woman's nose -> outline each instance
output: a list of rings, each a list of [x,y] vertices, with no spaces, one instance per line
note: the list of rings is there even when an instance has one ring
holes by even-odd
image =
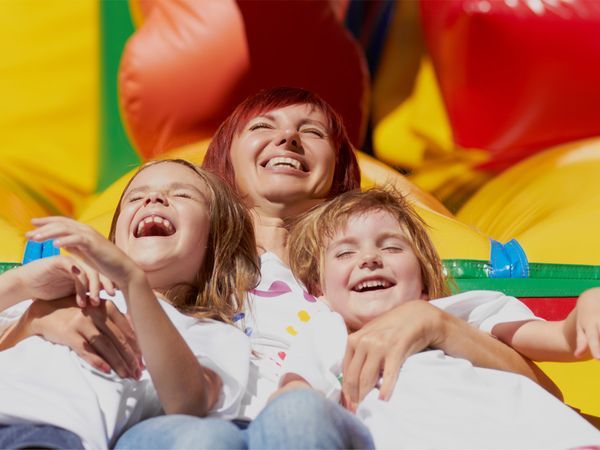
[[[370,252],[362,256],[360,262],[360,268],[374,269],[383,267],[382,257],[378,253],[374,252]]]
[[[168,201],[167,196],[163,193],[159,191],[151,191],[153,192],[148,192],[145,199],[145,205],[147,205],[153,203],[159,203],[165,205],[163,206],[168,206]]]
[[[301,144],[300,137],[298,132],[294,130],[292,131],[287,130],[282,132],[281,136],[278,136],[276,144],[278,147],[282,146],[287,150],[297,152],[303,149]]]

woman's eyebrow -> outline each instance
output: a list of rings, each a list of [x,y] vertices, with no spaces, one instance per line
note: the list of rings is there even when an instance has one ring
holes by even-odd
[[[327,128],[325,124],[321,121],[316,119],[306,118],[302,120],[301,119],[300,125],[310,124],[319,126],[326,130],[327,130]]]
[[[275,120],[274,116],[272,114],[268,113],[263,113],[265,114],[261,114],[250,119],[249,122],[253,122],[254,120],[261,119],[267,119],[273,121]]]

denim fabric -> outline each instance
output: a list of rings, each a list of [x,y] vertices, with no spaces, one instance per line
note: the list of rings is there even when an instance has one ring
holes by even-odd
[[[265,408],[250,425],[247,430],[248,448],[254,449],[373,449],[374,445],[371,435],[367,428],[352,414],[339,405],[328,400],[316,391],[309,389],[298,389],[284,393],[268,404]]]
[[[61,449],[79,449],[83,450],[83,445],[80,438],[72,432],[61,428],[49,425],[19,424],[14,425],[0,425],[0,448],[5,449],[34,448]]]
[[[184,415],[168,415],[149,419],[138,424],[126,431],[117,441],[115,449],[131,450],[136,449],[246,449],[245,433],[231,422],[217,418],[201,418]]]
[[[247,428],[243,429],[228,421],[216,418],[202,418],[180,415],[162,416],[145,421],[133,427],[121,436],[116,445],[115,449],[176,449],[180,448],[193,449],[293,449],[358,449],[374,449],[373,441],[368,430],[355,416],[336,404],[327,400],[317,392],[307,389],[299,389],[282,394],[269,404]]]

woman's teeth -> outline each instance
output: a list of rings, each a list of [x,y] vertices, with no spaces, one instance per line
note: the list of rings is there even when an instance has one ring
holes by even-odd
[[[270,168],[281,166],[285,166],[293,168],[297,170],[303,170],[302,165],[298,160],[292,158],[284,157],[274,157],[268,161],[265,167]]]

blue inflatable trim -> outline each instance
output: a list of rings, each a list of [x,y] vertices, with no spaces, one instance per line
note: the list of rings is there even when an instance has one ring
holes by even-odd
[[[490,278],[529,278],[529,265],[526,254],[520,245],[517,240],[513,239],[505,244],[499,242],[491,239],[491,254],[490,259],[491,269],[489,275]]]
[[[28,240],[26,246],[24,254],[22,263],[25,264],[35,260],[60,254],[60,249],[55,247],[53,244],[54,240],[49,240],[41,242],[41,243]]]

